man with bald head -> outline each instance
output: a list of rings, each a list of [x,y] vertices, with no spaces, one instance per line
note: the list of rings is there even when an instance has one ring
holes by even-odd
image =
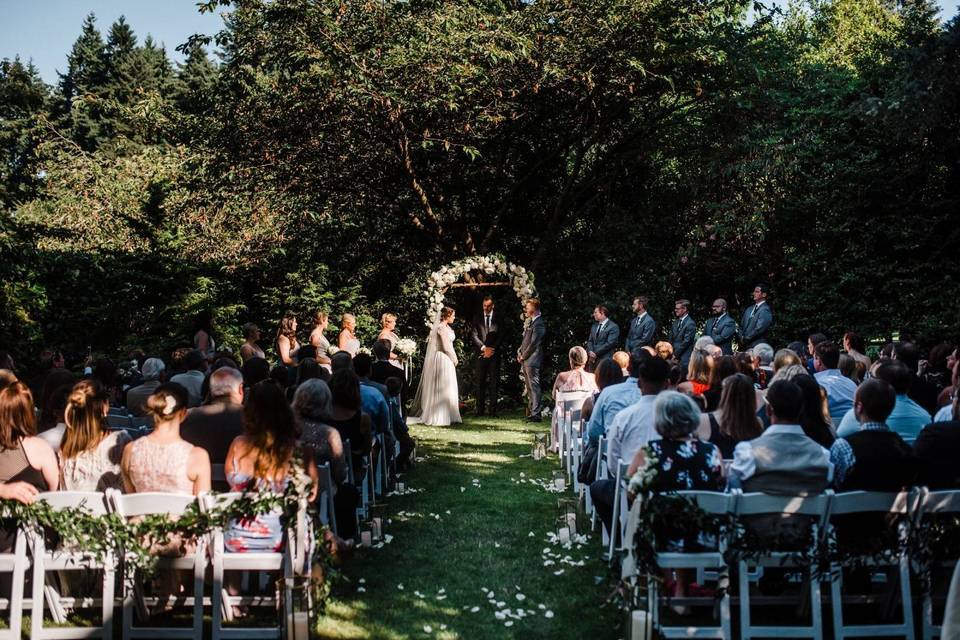
[[[727,303],[725,299],[719,298],[713,302],[712,309],[714,315],[707,320],[704,330],[703,335],[711,337],[716,345],[720,347],[724,355],[732,355],[732,341],[737,332],[737,325],[735,321],[727,312]]]
[[[242,372],[232,367],[221,367],[211,373],[209,381],[209,395],[210,399],[208,403],[190,410],[180,428],[181,438],[208,451],[211,464],[224,464],[227,452],[234,438],[243,433],[243,405],[244,393]]]

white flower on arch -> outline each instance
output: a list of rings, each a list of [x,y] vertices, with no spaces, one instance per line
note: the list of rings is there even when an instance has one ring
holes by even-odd
[[[439,319],[443,304],[444,294],[449,287],[471,271],[481,271],[489,275],[498,274],[508,277],[513,290],[521,302],[536,295],[536,289],[534,283],[534,275],[523,267],[509,262],[498,254],[484,256],[475,256],[455,261],[433,272],[426,280],[427,287],[424,293],[425,298],[428,303],[428,311],[425,324],[431,328]]]

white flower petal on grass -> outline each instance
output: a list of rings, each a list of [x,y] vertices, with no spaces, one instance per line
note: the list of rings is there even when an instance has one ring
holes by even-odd
[[[506,627],[510,627],[514,624],[512,620],[509,620],[504,623],[505,628]]]
[[[553,572],[553,575],[558,576],[563,574],[564,572],[564,570],[563,569],[559,569],[558,571]]]
[[[441,624],[440,627],[441,630],[445,630],[447,629],[447,625],[445,624]]]
[[[516,600],[523,602],[526,598],[526,597],[524,594],[520,593],[516,594]]]
[[[545,612],[544,616],[547,618],[552,618],[554,617],[554,613],[551,611],[549,610]]]
[[[366,591],[365,587],[361,587],[363,586],[359,587],[356,590],[357,593],[365,593]]]
[[[475,613],[479,612],[480,608],[479,606],[473,606],[470,610],[471,613]]]
[[[365,578],[359,578],[358,581],[359,584],[365,584],[366,582]]]
[[[397,589],[402,591],[403,589],[404,591],[404,586],[402,583],[397,585]]]
[[[528,537],[535,537],[535,536],[534,532],[530,531],[528,535]]]
[[[429,625],[424,625],[423,628],[424,632],[428,634],[431,634],[433,630],[431,626]]]
[[[538,604],[538,608],[541,610],[546,610],[546,605],[541,603],[542,604]]]

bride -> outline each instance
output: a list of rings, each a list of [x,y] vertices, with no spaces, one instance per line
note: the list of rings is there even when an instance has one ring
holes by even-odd
[[[455,334],[451,326],[455,317],[454,309],[445,306],[441,312],[439,322],[430,333],[420,383],[409,413],[411,423],[420,423],[437,426],[445,426],[462,422],[459,410],[459,398],[456,368],[458,362],[454,347]]]

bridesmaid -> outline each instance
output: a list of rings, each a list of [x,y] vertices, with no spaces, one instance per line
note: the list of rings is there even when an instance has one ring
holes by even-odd
[[[393,350],[399,341],[399,337],[395,332],[397,321],[397,316],[391,313],[384,313],[381,318],[381,331],[377,339],[389,341],[391,350],[390,357],[390,363],[398,367],[403,367],[399,362],[399,357]]]
[[[339,335],[338,348],[349,353],[352,357],[356,356],[360,348],[360,341],[355,337],[356,321],[356,317],[349,313],[344,313],[341,322],[342,329]]]
[[[287,367],[289,380],[294,381],[296,376],[297,354],[300,346],[296,334],[298,324],[295,314],[289,311],[284,314],[284,316],[279,326],[276,339],[276,347],[282,364]]]
[[[325,337],[324,332],[329,324],[328,313],[321,311],[316,311],[313,316],[314,326],[309,337],[309,343],[316,348],[316,361],[329,371],[331,362],[329,355],[330,341]]]

